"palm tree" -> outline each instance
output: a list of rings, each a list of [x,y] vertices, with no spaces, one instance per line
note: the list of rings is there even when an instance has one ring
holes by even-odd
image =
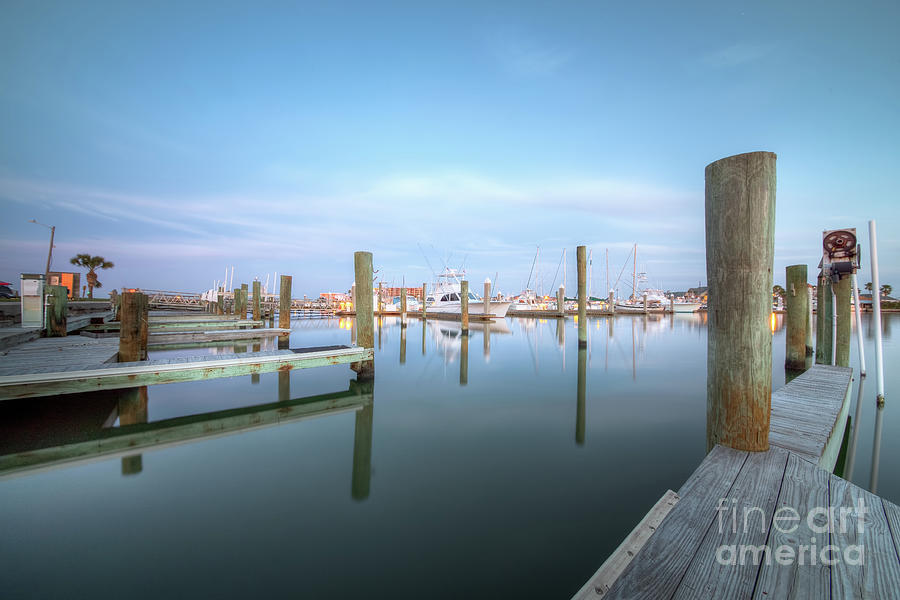
[[[871,292],[873,288],[873,286],[872,282],[868,282],[864,286],[867,291]]]
[[[889,284],[884,284],[880,287],[881,295],[884,296],[888,296],[891,294],[892,290],[892,286]]]
[[[70,259],[71,264],[85,268],[89,270],[86,276],[88,284],[88,298],[93,299],[93,289],[103,287],[99,281],[95,272],[96,268],[107,269],[114,267],[114,264],[101,256],[92,256],[83,252]]]

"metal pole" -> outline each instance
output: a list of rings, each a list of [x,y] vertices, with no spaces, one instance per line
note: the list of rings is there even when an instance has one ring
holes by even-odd
[[[876,401],[878,406],[883,406],[885,401],[884,392],[883,361],[882,329],[881,316],[880,289],[877,250],[876,222],[870,219],[869,225],[870,251],[873,289],[872,293],[873,301],[873,310],[875,334],[876,389]]]
[[[832,317],[832,321],[831,325],[832,333],[831,338],[832,342],[831,349],[831,359],[830,363],[832,366],[836,365],[837,332],[837,300],[834,288],[834,284],[831,285]]]
[[[52,254],[55,232],[55,226],[51,226],[51,234],[50,243],[46,268],[45,275],[45,279],[49,284],[49,274],[51,266]]]
[[[861,328],[861,310],[857,277],[856,273],[853,273],[851,284],[853,288],[855,310],[854,313],[857,337],[859,358],[860,362],[860,376],[865,378],[866,374],[865,356],[864,351],[863,336]]]

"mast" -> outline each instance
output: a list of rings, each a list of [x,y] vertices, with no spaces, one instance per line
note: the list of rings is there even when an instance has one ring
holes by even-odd
[[[632,300],[635,300],[637,296],[636,291],[637,293],[636,282],[636,263],[637,245],[635,242],[634,246],[633,257],[633,273]]]
[[[590,301],[592,294],[592,283],[593,279],[592,270],[592,248],[589,253],[588,261],[589,267],[588,291],[588,296],[587,300]]]
[[[608,247],[606,250],[606,291],[607,295],[610,291],[609,274],[609,260]]]
[[[567,285],[567,266],[566,262],[567,258],[567,249],[564,248],[563,259],[564,281],[563,285],[565,290],[567,291],[568,290]]]

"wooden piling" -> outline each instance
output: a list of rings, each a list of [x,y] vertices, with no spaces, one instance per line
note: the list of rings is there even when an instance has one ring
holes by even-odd
[[[461,283],[460,299],[461,303],[461,316],[462,330],[464,334],[468,332],[469,326],[468,297],[468,293],[469,289],[467,280],[462,280]]]
[[[786,336],[785,369],[800,371],[806,369],[806,348],[808,319],[807,264],[786,266]]]
[[[374,328],[373,285],[373,271],[372,252],[356,251],[354,257],[355,281],[354,285],[356,298],[354,306],[355,310],[356,340],[357,345],[367,349],[374,348]],[[361,381],[367,381],[374,378],[374,360],[355,362],[352,367],[357,373],[357,379]]]
[[[122,295],[122,308],[120,316],[120,334],[118,362],[132,362],[147,359],[147,343],[149,312],[148,296],[138,292],[126,292]]]
[[[816,339],[815,364],[831,365],[833,354],[833,308],[833,303],[831,279],[821,271],[817,279],[816,326]]]
[[[49,299],[49,304],[47,312],[47,337],[67,337],[67,299],[68,289],[64,286],[57,286],[51,285],[46,287]]]
[[[578,306],[578,347],[587,347],[587,319],[586,314],[587,300],[586,295],[587,291],[586,280],[586,246],[578,246],[576,250],[577,262],[577,284]]]
[[[427,305],[427,284],[423,282],[422,287],[422,292],[421,311],[422,319],[424,320],[426,319]]]
[[[835,305],[834,309],[836,317],[835,354],[835,366],[849,367],[851,331],[851,322],[853,315],[851,307],[852,279],[850,275],[846,275],[833,285]]]
[[[252,296],[252,310],[253,320],[257,321],[261,320],[261,282],[257,280],[253,281]]]
[[[233,293],[230,310],[230,315],[238,316],[239,312],[239,303],[241,294],[240,292],[240,288],[234,288]]]
[[[280,278],[279,313],[278,327],[284,329],[290,329],[291,290],[292,284],[292,276],[286,275],[282,275]]]
[[[491,305],[491,282],[489,278],[486,278],[484,283],[483,296],[483,313],[486,318],[491,314],[490,303]]]
[[[217,308],[216,313],[219,315],[225,315],[224,304],[224,288],[219,288],[217,291]]]
[[[247,316],[249,305],[249,291],[248,284],[241,284],[241,308],[240,319],[243,320],[247,318]]]
[[[380,281],[378,285],[378,313],[381,314],[384,312],[383,291],[383,282]]]
[[[560,285],[557,292],[557,317],[565,317],[565,293],[564,286]]]
[[[400,299],[401,304],[400,308],[401,316],[401,328],[406,327],[407,307],[407,291],[405,286],[401,288]]]
[[[776,176],[776,154],[767,152],[754,152],[721,159],[705,167],[705,208],[707,277],[709,289],[708,312],[707,439],[707,450],[718,444],[746,451],[768,451],[771,391],[772,336],[769,325],[773,276]]]
[[[608,311],[613,314],[615,313],[614,293],[611,290],[608,294]]]
[[[791,265],[785,269],[785,290],[787,298],[785,305],[785,337],[784,368],[795,371],[801,371],[806,369],[806,330],[808,319],[809,305],[809,296],[806,292],[807,288],[806,284],[807,276],[806,265]]]

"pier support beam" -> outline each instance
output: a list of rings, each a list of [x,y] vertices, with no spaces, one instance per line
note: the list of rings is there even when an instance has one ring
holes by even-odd
[[[356,298],[354,306],[355,310],[356,340],[357,345],[367,349],[374,348],[374,324],[373,287],[373,258],[370,252],[357,251],[354,255],[354,262],[355,278],[354,289]],[[366,381],[374,379],[374,360],[354,362],[352,367],[357,373],[357,380]]]
[[[219,288],[217,291],[217,301],[216,306],[217,308],[216,313],[219,315],[225,315],[224,304],[224,288]]]
[[[608,309],[611,315],[615,313],[615,304],[614,293],[611,291],[609,291],[608,296]]]
[[[831,365],[833,354],[833,322],[834,310],[831,279],[820,271],[817,281],[816,326],[816,339],[815,364]]]
[[[587,300],[586,295],[587,291],[586,286],[586,246],[578,246],[576,250],[577,264],[577,283],[578,305],[578,348],[587,347],[587,323],[586,312]]]
[[[240,319],[243,320],[247,318],[248,309],[249,301],[249,291],[248,284],[241,284],[241,308]]]
[[[851,321],[853,317],[851,306],[852,282],[851,275],[846,275],[833,285],[836,321],[835,354],[835,366],[849,367],[851,331]]]
[[[489,278],[486,278],[484,283],[483,304],[483,313],[486,319],[491,313],[490,305],[491,303],[491,282]]]
[[[405,285],[401,289],[400,299],[401,305],[400,309],[401,313],[401,328],[405,328],[407,325],[407,291]]]
[[[261,282],[257,280],[253,281],[252,296],[252,310],[253,320],[257,321],[261,321]]]
[[[461,283],[460,299],[461,303],[461,326],[464,337],[468,331],[469,327],[468,296],[469,289],[467,280],[462,280]]]
[[[149,314],[149,299],[145,294],[137,292],[124,292],[122,296],[122,305],[120,317],[120,334],[118,362],[130,362],[146,360],[147,356],[147,349]]]
[[[565,317],[565,288],[561,284],[557,292],[557,316],[561,318]]]
[[[807,369],[807,344],[808,308],[807,264],[786,266],[786,336],[785,368],[789,370],[801,371]]]
[[[708,315],[707,439],[707,450],[718,444],[746,451],[768,451],[771,393],[772,337],[769,328],[773,274],[776,180],[776,154],[768,152],[754,152],[725,158],[708,165],[705,171],[705,212],[707,275],[709,290]]]
[[[49,305],[47,315],[47,337],[67,337],[67,299],[68,289],[64,286],[55,286],[51,285],[46,287],[49,298]]]
[[[427,284],[423,282],[422,287],[422,291],[421,314],[423,320],[427,319],[426,318],[427,306]]]

